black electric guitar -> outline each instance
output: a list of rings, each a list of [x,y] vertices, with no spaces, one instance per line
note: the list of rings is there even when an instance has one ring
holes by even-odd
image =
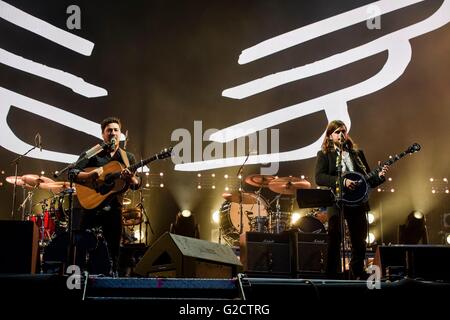
[[[172,148],[168,149],[165,149],[159,153],[147,159],[139,161],[139,162],[126,168],[121,162],[116,161],[112,161],[103,166],[103,173],[96,180],[87,182],[82,184],[76,184],[76,192],[81,206],[86,209],[93,209],[95,208],[111,195],[124,192],[128,189],[129,185],[125,180],[121,179],[121,173],[123,169],[127,168],[130,172],[134,173],[139,168],[155,160],[171,157],[172,152]],[[96,169],[94,166],[89,168],[85,168],[84,171],[89,172]]]
[[[369,192],[370,187],[367,181],[373,177],[379,174],[382,169],[384,165],[391,165],[405,156],[405,155],[414,153],[419,151],[421,147],[418,143],[414,143],[403,152],[390,158],[377,167],[365,176],[358,172],[348,172],[343,174],[343,178],[349,179],[357,182],[356,188],[352,190],[346,187],[343,188],[342,199],[343,203],[347,205],[357,205],[363,201],[367,200]]]

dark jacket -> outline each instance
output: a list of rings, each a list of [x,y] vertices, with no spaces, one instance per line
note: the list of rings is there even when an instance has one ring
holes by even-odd
[[[322,151],[318,151],[315,172],[315,180],[317,185],[329,187],[334,190],[336,186],[337,176],[336,159],[337,161],[337,152],[333,150],[324,154]],[[350,157],[354,167],[354,171],[358,172],[366,176],[370,171],[369,166],[362,150],[350,150]],[[378,176],[378,174],[373,174],[367,181],[371,188],[373,188],[379,185],[385,181],[385,179]],[[365,210],[369,210],[369,204],[366,202],[361,204]]]

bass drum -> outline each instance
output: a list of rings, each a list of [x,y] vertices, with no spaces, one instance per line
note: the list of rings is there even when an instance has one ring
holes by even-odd
[[[220,211],[220,225],[223,239],[231,246],[239,246],[240,228],[240,204],[235,202],[225,201],[222,205]],[[247,232],[251,230],[251,220],[257,217],[262,217],[269,218],[269,207],[267,201],[262,197],[260,195],[252,194],[255,200],[256,204],[242,204],[242,209],[243,215],[242,219],[243,223],[243,232]]]
[[[308,233],[326,233],[326,229],[323,223],[318,219],[312,216],[305,216],[301,218],[300,218],[298,222],[295,224],[294,228],[298,228],[299,232]]]

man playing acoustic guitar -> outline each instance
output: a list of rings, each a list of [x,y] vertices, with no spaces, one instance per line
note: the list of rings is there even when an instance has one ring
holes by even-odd
[[[106,239],[109,256],[112,263],[112,273],[117,275],[119,254],[122,231],[122,202],[123,194],[129,187],[133,189],[139,188],[140,180],[134,173],[126,168],[135,163],[135,158],[133,154],[120,148],[119,144],[121,133],[121,124],[120,119],[113,117],[108,117],[101,122],[102,137],[104,141],[103,150],[92,156],[83,160],[72,170],[77,184],[77,194],[80,202],[85,210],[81,222],[81,229],[86,230],[101,227],[105,241]],[[105,183],[105,176],[111,176],[115,173],[117,177],[109,183]]]

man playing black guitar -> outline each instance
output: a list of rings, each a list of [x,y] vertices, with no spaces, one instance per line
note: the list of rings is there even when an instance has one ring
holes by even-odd
[[[86,157],[86,153],[84,154],[85,159],[81,161],[72,171],[76,177],[75,180],[80,191],[77,191],[80,202],[94,203],[90,206],[82,206],[85,208],[81,223],[81,230],[91,230],[95,228],[101,227],[105,241],[106,239],[109,256],[112,262],[112,273],[117,275],[119,253],[122,231],[122,195],[128,188],[137,189],[140,183],[140,179],[131,171],[126,168],[135,163],[135,158],[133,154],[120,148],[119,144],[121,133],[121,123],[120,119],[113,117],[108,117],[101,122],[102,137],[104,141],[103,149],[91,156]],[[86,188],[81,189],[83,185],[96,186],[98,178],[104,175],[109,167],[117,162],[120,175],[118,179],[123,185],[119,190],[105,194],[105,198],[100,198],[99,204],[89,199],[85,200],[81,198],[87,192],[80,192],[84,190],[88,191],[92,189]],[[94,191],[93,196],[99,194]]]
[[[339,159],[341,159],[343,180],[342,178],[342,190],[349,193],[353,190],[357,189],[360,184],[366,184],[365,178],[357,179],[345,178],[345,172],[355,172],[365,176],[370,172],[369,167],[363,152],[357,148],[350,136],[348,135],[346,125],[341,120],[334,120],[327,125],[325,137],[320,151],[318,151],[315,172],[315,180],[317,185],[329,187],[335,192],[339,186],[337,165]],[[352,248],[352,253],[350,265],[352,277],[359,280],[365,276],[364,265],[366,248],[367,226],[366,212],[370,209],[366,198],[360,203],[342,203],[344,216],[347,222]],[[327,209],[328,217],[328,232],[329,238],[328,242],[327,273],[330,278],[335,278],[341,268],[340,246],[341,244],[341,222],[338,205],[335,205]],[[372,188],[377,186],[384,182],[388,166],[384,164],[376,174],[370,175],[367,180],[367,184]]]

